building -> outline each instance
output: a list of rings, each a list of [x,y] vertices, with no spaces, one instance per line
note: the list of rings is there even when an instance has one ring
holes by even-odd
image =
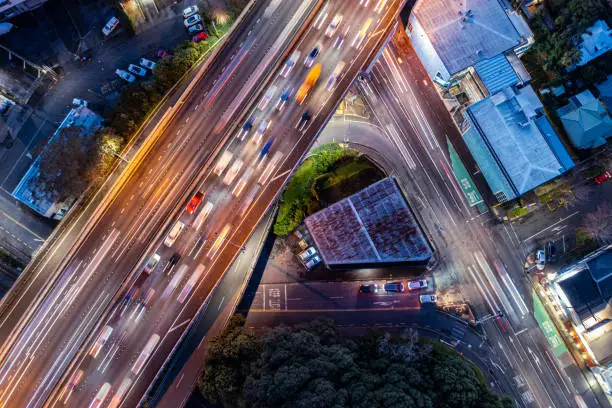
[[[593,253],[576,263],[561,270],[552,283],[553,292],[573,326],[576,333],[594,365],[593,372],[597,375],[598,379],[607,395],[612,397],[612,248],[611,244]]]
[[[528,49],[533,42],[533,35],[525,21],[515,11],[504,9],[498,0],[420,0],[413,8],[407,26],[407,32],[416,51],[433,81],[445,89],[467,80],[474,93],[478,93],[485,97],[506,87],[529,81],[529,76],[517,57]]]
[[[546,117],[541,112],[542,105],[530,85],[520,89],[509,87],[468,107],[464,112],[465,121],[467,125],[463,133],[463,138],[496,198],[499,203],[513,199],[562,174],[573,167],[574,163]]]
[[[62,219],[74,201],[74,199],[63,202],[56,202],[51,196],[42,194],[36,191],[33,183],[39,175],[40,156],[38,156],[12,192],[12,196],[28,206],[38,213],[46,217],[57,220]],[[83,136],[92,134],[102,126],[102,117],[98,115],[84,106],[73,107],[48,142],[47,146],[57,140],[62,129],[69,127],[81,127]]]
[[[410,266],[423,267],[427,265],[433,254],[433,250],[395,181],[391,178],[386,178],[306,218],[305,223],[325,265],[329,268],[359,268],[387,266]]]
[[[581,35],[582,40],[579,47],[581,54],[579,62],[575,65],[582,66],[606,53],[612,49],[612,31],[608,26],[606,22],[602,20],[598,20]]]
[[[570,98],[569,104],[558,109],[557,113],[572,143],[576,148],[583,149],[588,149],[601,146],[606,143],[606,139],[612,136],[612,119],[600,101],[588,90],[586,90]]]
[[[9,19],[25,12],[33,10],[43,5],[47,0],[0,0],[0,21],[3,21]]]

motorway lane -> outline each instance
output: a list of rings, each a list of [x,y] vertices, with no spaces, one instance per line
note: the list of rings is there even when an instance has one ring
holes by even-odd
[[[123,405],[132,406],[138,401],[195,314],[216,284],[256,225],[286,182],[292,169],[310,146],[320,127],[332,112],[343,94],[393,23],[400,2],[389,2],[384,11],[378,15],[368,8],[354,8],[344,12],[346,20],[357,23],[348,32],[348,37],[354,36],[372,14],[376,21],[370,26],[369,34],[358,52],[346,43],[341,50],[323,48],[318,60],[324,64],[322,77],[302,107],[290,102],[280,113],[276,109],[276,104],[272,103],[256,114],[255,130],[261,120],[272,118],[272,123],[265,135],[274,135],[273,149],[263,158],[259,152],[265,138],[255,144],[254,130],[242,141],[238,133],[221,151],[231,152],[231,160],[221,165],[215,164],[221,177],[213,174],[213,169],[208,169],[199,190],[206,193],[205,202],[211,199],[215,208],[197,232],[193,217],[181,217],[190,226],[174,245],[184,254],[171,271],[155,272],[156,277],[147,279],[130,309],[116,320],[109,320],[114,330],[97,359],[85,357],[76,364],[73,372],[84,371],[83,382],[73,391],[68,386],[51,405],[55,405],[69,395],[67,406],[81,406],[91,401],[107,381],[110,387],[109,399],[120,389],[124,379],[130,390]],[[323,39],[322,31],[311,27],[297,47],[308,51],[318,43],[332,44],[332,39]],[[297,89],[308,70],[300,64],[293,71],[288,79],[278,78],[273,84],[279,89],[289,86]],[[345,60],[347,68],[331,92],[324,88],[325,80],[340,60]],[[148,340],[161,337],[146,364],[140,369],[135,369],[135,363]],[[270,157],[279,152],[284,153],[268,183],[258,183],[259,176],[271,161]],[[189,286],[193,294],[182,304],[178,302],[178,296],[190,274],[194,280]],[[306,108],[311,110],[311,121],[298,129],[295,127]],[[324,24],[329,22],[339,6],[339,2],[331,2]],[[154,287],[153,300],[144,307],[138,305]],[[315,113],[314,105],[321,107]]]
[[[507,361],[505,366],[511,367],[527,381],[517,382],[517,393],[524,406],[573,406],[573,396],[563,377],[551,363],[546,343],[529,313],[529,306],[523,293],[530,293],[523,280],[512,279],[507,271],[516,269],[519,256],[509,248],[504,250],[505,240],[493,240],[491,236],[479,223],[475,213],[468,208],[450,172],[451,168],[446,154],[446,131],[444,124],[432,119],[431,110],[424,102],[422,87],[427,87],[429,79],[422,69],[418,71],[418,59],[400,67],[401,58],[392,45],[386,49],[371,73],[371,79],[361,87],[387,136],[399,149],[409,170],[401,180],[410,196],[419,196],[418,201],[429,229],[434,235],[434,242],[442,245],[438,255],[444,258],[442,266],[455,271],[463,293],[482,314],[503,310],[506,317],[498,321],[492,320],[485,324],[490,341],[501,350],[513,348],[537,357],[527,359],[520,364],[515,361]],[[437,103],[430,99],[427,104]]]
[[[118,197],[113,201],[86,241],[78,250],[55,287],[24,331],[0,368],[2,383],[0,390],[0,404],[14,406],[40,406],[54,383],[97,321],[98,317],[149,245],[150,238],[156,235],[176,207],[177,201],[183,203],[192,179],[197,175],[218,142],[217,136],[202,138],[196,143],[196,137],[209,134],[228,106],[235,103],[235,94],[229,89],[224,89],[215,96],[215,103],[203,114],[194,114],[195,103],[184,103],[174,119],[176,124],[163,134],[145,160],[140,162],[136,171],[126,182]],[[265,63],[268,51],[283,39],[282,35],[299,14],[296,10],[307,6],[286,4],[277,8],[276,12],[268,17],[274,24],[264,25],[251,20],[255,29],[239,34],[224,51],[220,59],[196,86],[194,93],[202,96],[214,80],[222,75],[224,68],[222,60],[228,61],[239,43],[242,48],[250,47],[249,51],[233,74],[232,86],[240,87],[247,83],[258,85],[253,73],[261,73],[260,64]],[[185,125],[191,126],[191,133],[181,135]],[[287,40],[291,40],[291,32],[287,32]],[[279,47],[269,55],[283,50]],[[247,39],[257,37],[250,44]],[[261,6],[259,13],[265,12]]]

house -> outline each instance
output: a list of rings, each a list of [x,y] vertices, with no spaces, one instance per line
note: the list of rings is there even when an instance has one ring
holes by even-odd
[[[599,94],[598,99],[602,102],[609,113],[612,112],[612,75],[609,75],[606,80],[599,84],[595,85]]]
[[[392,178],[386,178],[306,218],[305,224],[326,266],[331,269],[362,268],[390,266],[399,266],[426,267],[433,254],[433,249],[396,183]]]
[[[68,200],[64,202],[57,202],[48,194],[44,195],[35,190],[35,181],[40,173],[40,156],[38,156],[12,192],[12,196],[28,206],[38,213],[46,217],[58,220],[62,219],[67,212],[75,199]],[[98,115],[83,105],[72,108],[48,142],[47,146],[58,140],[61,130],[70,127],[78,127],[82,129],[82,136],[93,134],[97,130],[102,127],[102,117]]]
[[[607,394],[612,397],[612,250],[612,244],[598,250],[572,265],[561,269],[552,282],[553,294],[573,326],[580,341],[596,367],[592,369]]]
[[[600,101],[588,90],[586,90],[570,98],[569,104],[558,109],[557,113],[572,143],[576,148],[583,149],[588,149],[601,146],[606,143],[606,139],[612,136],[612,119]]]
[[[0,2],[0,21],[3,21],[9,19],[25,12],[33,10],[43,5],[47,0],[5,0]]]
[[[533,42],[533,35],[525,21],[514,10],[505,10],[498,0],[421,0],[414,6],[408,22],[406,30],[417,53],[433,81],[442,87],[450,87],[465,79],[474,83],[474,87],[485,97],[506,87],[529,81],[529,76],[517,57],[527,50]]]
[[[509,87],[470,106],[463,112],[467,126],[463,132],[463,138],[496,198],[498,202],[503,202],[520,196],[542,184],[547,182],[562,174],[573,167],[574,163],[546,117],[541,112],[542,105],[530,85],[520,89]]]
[[[575,65],[580,66],[585,65],[591,61],[606,53],[612,49],[612,31],[608,26],[606,22],[602,20],[598,20],[581,35],[582,40],[579,47],[581,54],[579,62]]]

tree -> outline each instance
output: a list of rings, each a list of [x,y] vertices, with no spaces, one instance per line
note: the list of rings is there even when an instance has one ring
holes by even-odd
[[[60,130],[57,140],[52,141],[45,149],[40,156],[39,175],[34,182],[34,190],[37,194],[36,198],[49,198],[56,201],[63,201],[75,199],[83,193],[91,181],[95,179],[95,169],[99,159],[99,138],[95,135],[86,135],[83,127],[71,126]]]
[[[583,229],[595,237],[602,243],[607,243],[612,242],[612,205],[606,201],[597,206],[596,210],[585,215],[583,221]]]

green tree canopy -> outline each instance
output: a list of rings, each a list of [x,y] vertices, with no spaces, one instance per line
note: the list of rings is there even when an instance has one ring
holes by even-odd
[[[487,389],[483,375],[475,365],[445,346],[422,339],[411,330],[398,337],[372,332],[364,337],[344,338],[332,321],[322,319],[290,328],[282,326],[266,331],[261,337],[243,327],[243,317],[234,317],[225,331],[213,340],[207,353],[204,372],[200,380],[199,388],[204,397],[225,407],[282,408],[354,407],[373,408],[379,407],[416,408],[506,408],[512,406],[512,400],[501,398]]]

